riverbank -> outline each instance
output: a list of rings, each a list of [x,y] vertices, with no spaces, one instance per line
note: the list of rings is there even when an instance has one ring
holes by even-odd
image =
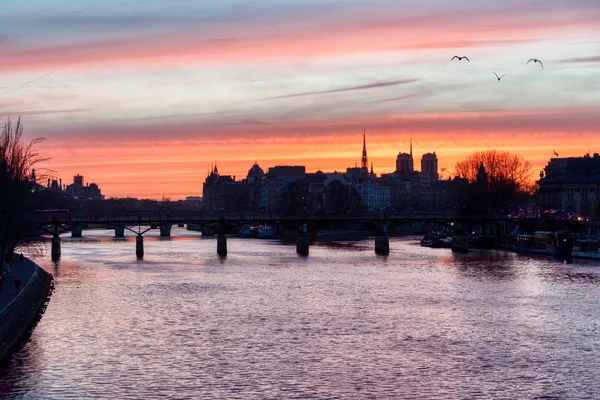
[[[2,277],[2,285],[0,289],[0,367],[14,349],[27,335],[37,322],[44,310],[54,285],[53,276],[42,269],[32,261],[26,258],[21,261],[19,257],[15,255],[10,265],[10,271]],[[20,281],[20,286],[17,291],[16,281]]]

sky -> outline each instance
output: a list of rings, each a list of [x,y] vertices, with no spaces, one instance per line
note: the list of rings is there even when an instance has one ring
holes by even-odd
[[[377,174],[394,172],[397,153],[407,152],[411,136],[416,168],[423,153],[435,152],[444,175],[452,174],[455,163],[475,151],[493,149],[519,153],[532,162],[536,176],[556,151],[562,158],[600,151],[600,0],[419,0],[218,0],[30,0],[0,3],[0,119],[23,117],[26,138],[45,137],[38,149],[52,159],[40,166],[51,170],[67,184],[79,173],[89,182],[96,182],[107,197],[169,198],[176,199],[201,195],[203,178],[215,162],[221,173],[243,178],[255,161],[264,169],[277,165],[305,165],[308,172],[343,170],[360,162],[363,130],[366,130],[368,156]],[[471,61],[450,60],[454,55],[467,56]],[[544,64],[527,63],[530,58],[540,59]],[[505,76],[499,81],[493,73]]]

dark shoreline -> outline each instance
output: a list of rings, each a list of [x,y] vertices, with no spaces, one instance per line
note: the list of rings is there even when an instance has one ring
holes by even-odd
[[[11,264],[11,271],[3,277],[4,282],[2,289],[4,295],[0,304],[0,368],[2,368],[12,353],[23,341],[27,339],[44,312],[54,288],[54,281],[52,275],[45,271],[32,261],[26,258],[21,261],[15,261],[19,258],[15,255]],[[16,278],[23,279],[20,292],[12,294],[15,290],[13,283]],[[9,292],[11,297],[6,297]]]

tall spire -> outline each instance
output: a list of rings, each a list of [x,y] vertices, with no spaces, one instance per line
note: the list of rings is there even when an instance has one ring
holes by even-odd
[[[364,129],[363,136],[363,146],[361,162],[361,167],[367,169],[368,169],[368,163],[366,145],[366,129]]]
[[[411,159],[413,155],[412,146],[412,135],[410,138],[410,153]]]

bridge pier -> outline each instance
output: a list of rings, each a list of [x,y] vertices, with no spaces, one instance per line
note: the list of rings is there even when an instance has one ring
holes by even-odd
[[[220,233],[217,238],[217,253],[219,256],[224,257],[227,255],[227,243],[226,238],[224,234]]]
[[[296,246],[296,250],[298,255],[304,256],[308,256],[309,254],[309,239],[307,229],[307,224],[303,224],[301,232],[298,234]]]
[[[125,236],[125,227],[123,226],[116,226],[115,229],[115,236],[116,238],[120,238]]]
[[[387,224],[384,224],[382,233],[375,237],[375,252],[377,255],[381,255],[388,256],[390,251],[389,248],[389,238],[387,228]]]
[[[136,255],[138,259],[142,259],[144,255],[143,237],[142,234],[138,233],[136,239]]]
[[[61,240],[59,235],[58,234],[54,234],[51,241],[51,256],[52,260],[57,260],[60,258],[61,254]]]
[[[170,237],[171,235],[172,224],[162,224],[159,226],[160,232],[160,237]]]
[[[71,237],[75,237],[79,238],[82,237],[83,227],[84,226],[74,226],[71,230]]]

